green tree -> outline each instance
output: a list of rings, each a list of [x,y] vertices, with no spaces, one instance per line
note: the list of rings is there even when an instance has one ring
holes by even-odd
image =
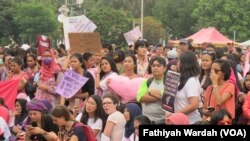
[[[167,39],[167,35],[165,29],[164,29],[162,24],[161,21],[158,20],[153,17],[149,16],[145,17],[144,16],[143,25],[143,38],[147,39],[148,42],[152,43],[157,44],[159,43],[161,39],[165,39],[165,40]],[[140,25],[140,23],[141,19],[136,19],[136,24]]]
[[[139,18],[141,15],[141,1],[143,0],[85,0],[85,4],[84,2],[85,7],[88,11],[92,9],[95,9],[101,7],[110,7],[116,9],[122,10],[125,11],[131,11],[134,17]],[[154,5],[160,0],[144,0],[144,16],[152,16],[153,14],[153,9]]]
[[[17,26],[15,26],[12,21],[14,19],[12,18],[14,14],[14,4],[12,0],[1,0],[0,9],[0,45],[6,45],[10,43],[9,37],[13,35],[16,35],[17,29],[15,27]]]
[[[162,22],[164,27],[169,34],[172,34],[172,37],[175,38],[182,38],[192,34],[193,32],[191,27],[195,24],[196,20],[195,19],[191,17],[191,15],[198,1],[196,0],[159,0],[155,5],[154,10],[153,8],[154,15],[156,18]]]
[[[231,0],[200,0],[197,6],[194,10],[192,14],[193,17],[197,19],[197,23],[196,23],[194,28],[196,31],[203,27],[208,27],[213,26],[215,27],[230,38],[233,39],[233,34],[235,30],[237,33],[236,37],[237,41],[243,41],[248,39],[250,35],[249,26],[250,28],[250,22],[249,24],[250,16],[250,0],[239,1]]]
[[[20,31],[19,37],[23,40],[28,41],[34,44],[35,38],[38,34],[42,34],[47,35],[49,36],[53,34],[53,32],[57,31],[58,25],[57,19],[56,17],[55,10],[52,5],[49,5],[45,6],[45,1],[43,1],[44,3],[39,2],[35,1],[36,2],[28,3],[23,3],[19,5],[18,5],[16,14],[14,16],[14,22],[18,27]]]
[[[127,13],[121,10],[117,10],[110,8],[99,8],[101,9],[96,9],[89,12],[88,17],[91,20],[97,25],[97,29],[96,31],[100,32],[101,37],[102,41],[110,43],[114,43],[118,45],[123,45],[125,44],[125,40],[123,34],[123,33],[128,31],[132,29],[132,25],[133,25],[132,21],[133,15],[132,17],[131,13]]]

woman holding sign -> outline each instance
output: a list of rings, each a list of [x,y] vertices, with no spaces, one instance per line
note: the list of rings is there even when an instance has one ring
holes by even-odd
[[[79,104],[86,98],[90,95],[93,95],[95,90],[95,82],[93,77],[90,72],[89,72],[82,67],[83,65],[83,59],[82,55],[78,53],[74,53],[70,58],[70,66],[72,70],[81,75],[87,78],[88,78],[88,80],[82,87],[72,98],[68,99],[69,105],[69,109],[74,111],[78,109],[79,108]]]
[[[181,78],[180,76],[180,81],[175,99],[174,106],[174,112],[177,113],[183,113],[187,115],[189,119],[189,123],[192,124],[196,122],[201,120],[201,118],[200,114],[198,110],[199,105],[200,91],[201,86],[198,78],[199,72],[199,66],[196,57],[194,53],[190,51],[188,51],[181,54],[179,59],[178,66],[178,71],[180,72]]]

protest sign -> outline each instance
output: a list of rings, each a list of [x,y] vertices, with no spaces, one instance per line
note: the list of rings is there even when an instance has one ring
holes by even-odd
[[[69,49],[70,47],[69,39],[68,34],[71,33],[75,33],[90,32],[94,32],[94,30],[98,27],[84,15],[81,16],[69,17],[63,19],[64,34],[65,42],[66,49]]]
[[[180,74],[173,71],[171,71],[169,70],[166,75],[165,77],[164,88],[164,93],[162,99],[162,108],[172,113],[174,113],[174,103],[177,91],[178,91],[178,87],[180,80]]]
[[[126,33],[124,33],[124,36],[126,40],[129,45],[133,43],[139,39],[142,35],[141,31],[140,30],[139,26],[136,27],[132,30]]]
[[[73,71],[69,70],[65,73],[65,74],[62,80],[58,86],[56,90],[56,94],[57,93],[66,98],[70,98],[76,94],[80,89],[88,80],[89,79]]]
[[[102,48],[102,46],[100,38],[100,34],[97,32],[93,32],[95,33],[69,33],[69,39],[72,53],[73,52],[81,53],[88,52],[94,53],[96,52],[100,52],[100,51]]]

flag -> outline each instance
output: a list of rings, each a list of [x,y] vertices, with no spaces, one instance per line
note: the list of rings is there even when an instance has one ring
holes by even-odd
[[[6,106],[12,110],[12,108],[13,110],[15,106],[15,102],[17,95],[17,94],[19,83],[20,80],[18,79],[12,79],[10,80],[4,81],[0,81],[0,97],[4,99],[4,102]]]

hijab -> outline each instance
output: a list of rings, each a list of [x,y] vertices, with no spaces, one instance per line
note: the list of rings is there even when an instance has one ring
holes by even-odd
[[[130,117],[129,122],[128,120],[125,126],[125,137],[128,138],[130,137],[133,132],[134,134],[135,129],[134,128],[134,121],[135,117],[140,116],[138,115],[142,115],[142,110],[137,104],[133,103],[130,103],[126,104],[126,107],[130,115]]]
[[[44,52],[49,51],[51,55],[51,63],[48,65],[46,65],[42,60],[41,73],[41,80],[45,81],[49,79],[54,77],[56,72],[57,74],[60,70],[60,69],[59,65],[56,62],[54,52],[51,50],[48,49]]]

